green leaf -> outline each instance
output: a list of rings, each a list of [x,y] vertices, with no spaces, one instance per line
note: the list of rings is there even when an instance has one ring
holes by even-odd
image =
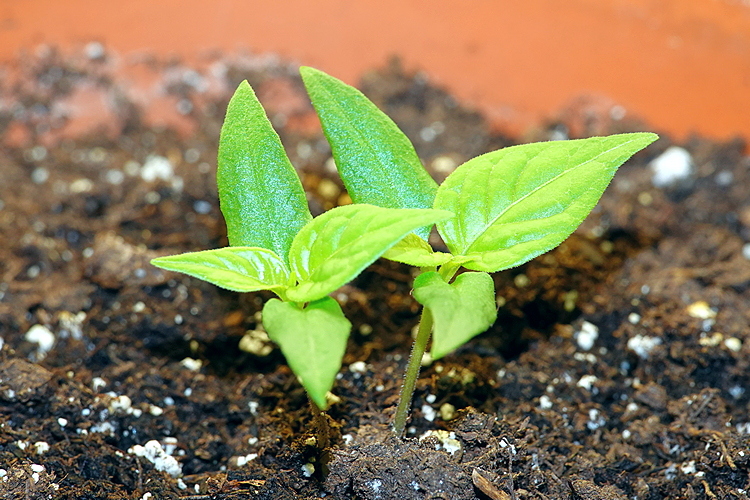
[[[304,310],[291,303],[273,299],[266,302],[262,314],[262,322],[270,338],[279,345],[290,367],[316,405],[322,409],[327,409],[326,393],[332,388],[341,364],[350,330],[352,325],[344,316],[339,304],[329,296],[309,304]]]
[[[439,359],[462,345],[475,336],[485,331],[495,322],[497,314],[493,281],[489,274],[482,272],[466,272],[459,275],[450,285],[435,271],[422,274],[415,279],[413,294],[416,300],[431,311],[434,322],[433,338],[430,356],[434,359]]]
[[[593,209],[620,165],[637,152],[659,138],[653,133],[632,133],[578,140],[537,143],[506,148],[477,157],[458,167],[439,188],[433,207],[453,211],[455,218],[438,223],[438,230],[453,254],[466,256],[468,260],[463,265],[469,269],[493,272],[517,266],[557,246],[571,234]]]
[[[324,213],[302,228],[293,241],[290,253],[290,263],[292,272],[300,283],[287,291],[287,299],[298,302],[305,302],[319,299],[350,281],[385,252],[410,232],[419,227],[452,217],[450,212],[427,209],[391,209],[362,204],[337,207]]]
[[[287,157],[279,138],[268,120],[262,107],[249,84],[245,80],[240,85],[229,103],[224,123],[221,130],[218,159],[217,179],[221,209],[226,221],[230,245],[260,247],[273,251],[286,262],[290,246],[295,235],[311,218],[303,188],[296,172]]]
[[[318,70],[308,67],[301,67],[300,72],[312,102],[320,119],[324,133],[330,144],[336,165],[349,194],[355,203],[365,203],[388,208],[431,208],[438,186],[421,164],[412,144],[395,123],[358,90]],[[426,239],[430,228],[422,228],[416,233]]]
[[[436,267],[446,263],[452,258],[451,254],[443,252],[435,252],[427,242],[415,234],[411,233],[383,254],[384,258],[394,261],[417,267]]]
[[[187,253],[156,258],[151,261],[152,264],[163,269],[179,272],[204,280],[223,288],[239,292],[248,292],[260,290],[280,291],[293,284],[290,280],[290,273],[284,261],[272,251],[261,248],[247,247],[229,247],[219,249]]]

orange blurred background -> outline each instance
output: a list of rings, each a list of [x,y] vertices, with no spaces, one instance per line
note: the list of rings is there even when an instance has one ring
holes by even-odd
[[[228,53],[244,50],[259,53],[271,52],[300,63],[315,66],[356,85],[362,72],[384,65],[391,56],[399,55],[407,68],[423,70],[433,82],[450,90],[461,100],[482,110],[497,129],[514,134],[524,133],[585,97],[596,106],[640,117],[657,131],[667,131],[682,139],[692,132],[723,140],[736,135],[750,137],[750,3],[746,0],[467,0],[293,0],[270,2],[239,0],[130,0],[115,3],[90,0],[1,0],[0,5],[0,63],[9,63],[43,43],[69,51],[79,50],[92,39],[121,55],[144,52],[190,60],[215,49]]]

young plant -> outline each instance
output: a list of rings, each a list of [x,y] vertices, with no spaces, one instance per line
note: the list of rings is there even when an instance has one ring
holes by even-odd
[[[217,175],[220,204],[227,226],[230,247],[157,258],[151,262],[160,268],[184,273],[233,291],[246,292],[269,290],[279,296],[263,305],[262,321],[270,338],[279,345],[287,361],[317,408],[324,409],[328,406],[326,397],[340,368],[351,326],[337,302],[327,295],[357,276],[364,269],[408,234],[452,217],[450,211],[378,206],[371,204],[356,204],[335,208],[315,218],[310,214],[302,185],[263,109],[247,82],[242,82],[229,103],[220,138]]]
[[[403,433],[422,359],[432,333],[431,357],[438,360],[491,326],[497,317],[494,286],[490,273],[518,266],[558,246],[580,225],[597,203],[620,165],[659,137],[651,133],[633,133],[577,140],[536,143],[509,147],[474,158],[459,166],[439,187],[425,171],[410,142],[394,123],[359,91],[318,70],[302,67],[301,74],[330,145],[337,168],[353,201],[394,209],[437,209],[452,212],[456,216],[437,221],[437,229],[450,253],[435,252],[426,241],[430,228],[425,226],[415,230],[383,254],[385,258],[420,268],[422,272],[414,281],[413,296],[424,308],[407,368],[399,404],[393,423],[397,436]],[[455,276],[461,267],[469,271]]]

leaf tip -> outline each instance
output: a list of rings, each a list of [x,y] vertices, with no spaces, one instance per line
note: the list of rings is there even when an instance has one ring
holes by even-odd
[[[317,77],[326,76],[330,76],[322,71],[312,67],[308,66],[300,66],[299,71],[304,83],[307,84],[309,79]]]

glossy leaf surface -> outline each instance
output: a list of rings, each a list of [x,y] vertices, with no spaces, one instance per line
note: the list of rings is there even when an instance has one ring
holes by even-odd
[[[219,249],[187,253],[153,259],[152,264],[163,269],[179,272],[201,279],[223,288],[239,292],[248,292],[260,290],[270,290],[277,291],[285,289],[290,285],[290,273],[285,263],[273,251],[255,247],[228,247]]]
[[[221,209],[226,221],[230,245],[261,247],[273,251],[285,261],[294,236],[311,218],[303,188],[295,170],[288,159],[278,136],[272,127],[262,107],[247,81],[241,83],[228,105],[226,116],[221,132],[218,159],[217,179]]]
[[[344,316],[339,304],[329,296],[309,304],[303,310],[293,304],[275,299],[270,299],[263,308],[263,324],[270,338],[279,345],[290,367],[316,405],[322,409],[327,408],[326,394],[332,387],[341,364],[350,330],[352,325]]]
[[[394,122],[358,90],[318,70],[302,66],[300,72],[312,102],[320,119],[324,133],[330,144],[337,168],[350,196],[355,203],[365,203],[388,208],[431,208],[438,186],[421,164],[412,144]],[[421,228],[417,233],[425,239],[429,233],[429,228]]]
[[[463,264],[468,269],[493,272],[517,266],[557,246],[575,230],[595,206],[620,165],[637,152],[659,138],[653,133],[632,133],[577,140],[536,143],[510,147],[476,157],[457,168],[439,188],[434,207],[455,212],[455,218],[438,223],[438,230],[453,254],[467,257]]]
[[[316,218],[302,229],[294,239],[290,253],[291,271],[300,284],[288,290],[287,296],[291,301],[305,302],[319,299],[350,281],[385,252],[414,229],[451,217],[451,212],[428,209],[392,209],[363,204],[356,204],[334,208]]]
[[[429,309],[433,317],[434,324],[431,354],[433,359],[439,359],[462,345],[475,336],[487,330],[497,318],[494,283],[489,274],[482,272],[466,272],[457,276],[453,283],[449,284],[435,271],[422,274],[415,279],[413,294],[416,300]]]

